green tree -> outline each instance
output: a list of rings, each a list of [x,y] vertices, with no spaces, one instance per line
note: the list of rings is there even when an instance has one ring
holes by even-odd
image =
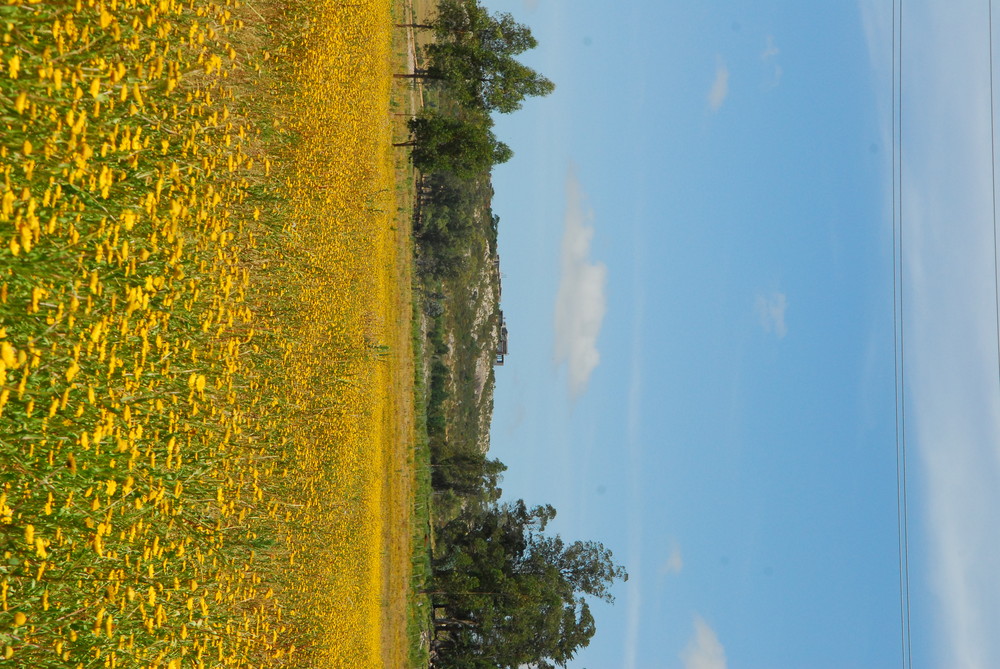
[[[451,490],[475,502],[491,503],[496,501],[500,496],[499,484],[506,466],[497,459],[488,459],[479,449],[466,447],[439,459],[432,467],[432,484],[435,490]]]
[[[492,52],[511,56],[517,55],[537,46],[537,41],[527,26],[517,22],[510,13],[500,13],[493,15],[476,0],[441,0],[438,6],[436,19],[433,23],[437,42],[468,43],[475,43]]]
[[[576,542],[567,545],[558,537],[546,537],[543,530],[556,511],[550,506],[529,508],[521,501],[464,513],[444,526],[439,534],[440,555],[435,555],[433,604],[441,614],[435,621],[436,666],[445,669],[453,667],[484,666],[483,662],[492,662],[493,668],[510,669],[529,664],[543,669],[566,665],[581,647],[587,646],[596,629],[585,595],[611,601],[609,589],[614,580],[628,578],[623,568],[614,564],[611,553],[597,542]]]
[[[426,48],[429,64],[426,70],[396,77],[440,80],[466,108],[492,112],[509,113],[520,108],[525,97],[546,95],[554,91],[554,84],[541,74],[517,61],[515,57],[536,46],[537,42],[528,27],[518,22],[508,13],[491,14],[476,0],[441,0],[435,21],[420,27],[434,27],[436,41]]]
[[[412,134],[410,141],[396,144],[396,146],[413,146],[412,158],[414,165],[423,171],[432,172],[451,172],[460,176],[469,177],[488,171],[491,166],[509,160],[513,153],[507,145],[497,140],[491,129],[492,121],[487,115],[471,116],[464,118],[450,117],[434,111],[426,111],[407,122]]]
[[[531,68],[520,63],[509,52],[493,50],[478,42],[439,42],[426,47],[430,63],[427,73],[428,77],[441,80],[463,106],[470,109],[480,109],[489,112],[509,113],[520,109],[526,97],[548,95],[556,88],[551,81]]]

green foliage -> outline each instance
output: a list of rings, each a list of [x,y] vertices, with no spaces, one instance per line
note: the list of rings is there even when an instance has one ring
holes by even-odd
[[[596,629],[585,595],[610,601],[609,587],[618,579],[628,579],[624,569],[613,562],[612,553],[597,542],[576,542],[566,545],[559,536],[549,537],[542,532],[556,512],[551,506],[528,507],[521,501],[467,511],[439,531],[440,552],[434,558],[433,602],[439,614],[435,621],[437,658],[434,663],[439,668],[486,666],[510,669],[526,665],[547,668],[566,665],[594,634]]]
[[[435,24],[436,42],[426,47],[429,60],[428,76],[442,81],[450,91],[465,107],[479,109],[490,112],[510,113],[520,108],[525,97],[546,95],[554,91],[554,83],[514,58],[538,44],[527,26],[518,23],[507,13],[492,15],[476,0],[445,0],[439,4],[438,19]]]
[[[420,215],[413,228],[419,250],[418,270],[431,280],[457,277],[467,267],[476,250],[482,247],[494,233],[483,226],[481,220],[483,208],[488,208],[492,193],[488,178],[481,176],[474,179],[463,179],[448,171],[425,176],[420,187],[422,202]]]
[[[509,146],[497,140],[492,131],[491,112],[510,113],[520,108],[525,97],[547,95],[555,89],[552,82],[514,57],[538,45],[529,28],[517,22],[507,13],[492,15],[475,0],[441,0],[434,25],[436,40],[425,49],[429,64],[426,70],[400,77],[423,78],[441,83],[450,99],[459,105],[460,113],[424,112],[409,121],[412,139],[400,145],[414,146],[412,157],[415,166],[423,172],[450,172],[469,179],[511,159],[513,153]]]
[[[481,364],[484,356],[491,358],[500,322],[499,304],[484,312],[485,290],[499,297],[499,269],[495,263],[498,220],[491,210],[490,169],[510,158],[511,150],[493,135],[491,113],[516,111],[527,96],[549,94],[554,85],[515,57],[538,44],[529,29],[506,14],[492,15],[475,0],[441,0],[434,26],[436,42],[428,47],[429,69],[416,75],[439,83],[430,94],[435,104],[409,122],[413,163],[423,174],[418,190],[419,210],[414,226],[424,316],[427,327],[426,429],[434,512],[435,539],[427,594],[433,611],[432,667],[436,669],[502,669],[529,666],[545,669],[566,665],[597,631],[588,603],[590,597],[612,602],[611,585],[628,576],[601,544],[589,541],[568,542],[543,532],[556,511],[551,506],[527,507],[524,502],[501,503],[500,481],[506,465],[486,455],[483,417],[492,413],[493,367],[483,379]]]
[[[485,114],[467,115],[463,118],[452,117],[433,111],[426,111],[407,122],[412,134],[411,144],[414,148],[412,154],[413,165],[424,172],[446,172],[467,178],[489,171],[492,165],[506,162],[514,154],[507,145],[497,140],[491,129],[493,121]]]
[[[441,451],[442,445],[447,440],[447,417],[445,411],[445,404],[450,398],[450,393],[448,389],[449,371],[441,357],[448,353],[448,347],[443,343],[441,319],[434,319],[434,328],[430,334],[433,354],[430,373],[427,418],[427,431],[432,457]]]

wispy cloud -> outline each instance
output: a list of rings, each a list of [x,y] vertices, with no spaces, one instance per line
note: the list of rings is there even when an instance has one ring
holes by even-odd
[[[772,35],[767,35],[766,40],[765,47],[760,56],[762,61],[769,67],[771,79],[768,83],[768,88],[773,88],[779,85],[783,72],[781,65],[777,63],[777,57],[780,53],[779,49],[776,45]]]
[[[761,54],[761,59],[767,61],[778,55],[780,51],[775,44],[774,39],[772,35],[766,35],[766,45]]]
[[[660,565],[660,575],[676,574],[681,572],[683,568],[683,559],[680,548],[676,544],[673,545],[669,554],[665,561]]]
[[[644,509],[642,489],[643,469],[642,418],[643,379],[643,355],[642,336],[645,307],[645,291],[642,281],[643,255],[641,246],[637,243],[633,264],[632,291],[636,306],[633,317],[631,355],[627,400],[626,436],[628,453],[628,479],[627,534],[628,539],[627,568],[630,577],[626,587],[626,621],[624,647],[624,669],[636,669],[640,642],[639,633],[643,620],[643,585],[642,562]]]
[[[726,669],[727,665],[725,651],[713,629],[699,616],[694,617],[694,635],[680,656],[686,669]]]
[[[567,206],[562,244],[561,274],[555,308],[555,355],[558,363],[566,363],[570,390],[573,396],[578,396],[585,391],[590,376],[600,359],[597,342],[606,312],[606,295],[607,267],[603,264],[590,261],[591,245],[594,229],[590,224],[594,216],[585,206],[586,197],[571,170],[567,177],[566,194]]]
[[[530,11],[534,11],[539,7],[541,0],[523,0],[523,3],[526,10]]]
[[[713,112],[719,110],[727,98],[728,94],[729,71],[723,58],[720,54],[717,58],[715,77],[708,95],[708,103],[709,107]]]
[[[787,335],[787,329],[785,317],[788,302],[785,293],[775,291],[768,294],[758,293],[755,302],[755,309],[759,317],[762,328],[769,333],[774,333],[780,340]]]
[[[911,550],[912,590],[930,588],[936,599],[913,599],[931,602],[914,621],[913,643],[930,636],[935,666],[983,669],[1000,666],[1000,642],[994,627],[1000,616],[1000,537],[995,530],[1000,520],[1000,399],[997,384],[997,351],[993,260],[989,49],[986,8],[964,3],[928,3],[907,11],[906,30],[909,47],[904,54],[903,109],[905,114],[902,207],[906,243],[903,257],[906,304],[906,373],[908,450],[915,456],[914,478],[923,485],[911,490],[910,509],[927,513],[910,517],[919,550]],[[879,81],[886,144],[891,143],[890,100],[892,24],[889,5],[875,0],[861,1],[873,68]],[[891,191],[887,163],[885,188],[887,209]],[[928,558],[916,562],[914,554]]]
[[[642,432],[643,376],[645,347],[642,338],[645,310],[645,289],[643,281],[645,274],[644,250],[642,228],[638,227],[636,231],[634,251],[632,262],[632,295],[635,306],[633,314],[631,351],[627,401],[626,435],[628,454],[628,482],[627,535],[628,539],[627,568],[630,577],[626,587],[627,602],[623,665],[624,669],[636,669],[640,642],[639,633],[643,620],[643,607],[642,594],[644,590],[642,568],[642,559],[644,510],[642,487],[644,467]]]
[[[639,566],[638,562],[639,558],[635,557],[628,566],[629,576],[629,581],[626,586],[627,600],[625,637],[624,644],[624,657],[623,666],[627,669],[635,669],[637,665],[637,660],[639,644],[639,632],[642,621],[642,599],[641,590],[637,576]]]

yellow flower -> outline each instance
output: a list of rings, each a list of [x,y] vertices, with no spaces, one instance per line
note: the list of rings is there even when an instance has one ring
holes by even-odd
[[[7,342],[2,342],[0,345],[0,359],[7,368],[16,369],[17,367],[17,351],[12,345]]]

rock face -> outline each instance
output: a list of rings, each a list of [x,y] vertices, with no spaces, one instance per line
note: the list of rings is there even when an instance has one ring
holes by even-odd
[[[429,214],[426,222],[429,238],[424,289],[433,308],[424,311],[429,320],[425,332],[438,343],[427,348],[446,369],[446,375],[437,375],[438,388],[442,386],[438,405],[443,412],[446,446],[453,452],[465,449],[483,452],[489,449],[494,394],[495,364],[502,318],[500,310],[501,289],[499,260],[497,254],[497,219],[492,213],[490,204],[493,192],[488,176],[478,181],[448,186],[456,189],[458,204],[443,214]]]
[[[490,442],[490,431],[493,409],[494,379],[494,363],[499,342],[500,320],[500,283],[499,260],[495,255],[490,254],[487,247],[478,290],[478,304],[475,320],[472,328],[479,352],[475,367],[476,406],[479,412],[479,448],[484,453],[488,450]]]
[[[449,368],[452,403],[449,424],[449,437],[485,453],[489,449],[494,393],[494,365],[499,338],[500,320],[499,304],[501,291],[499,261],[495,251],[495,236],[483,235],[467,257],[469,270],[462,279],[447,285],[448,298],[446,303],[449,351],[447,362]],[[476,210],[477,228],[490,230],[489,221],[493,218],[487,208]]]

